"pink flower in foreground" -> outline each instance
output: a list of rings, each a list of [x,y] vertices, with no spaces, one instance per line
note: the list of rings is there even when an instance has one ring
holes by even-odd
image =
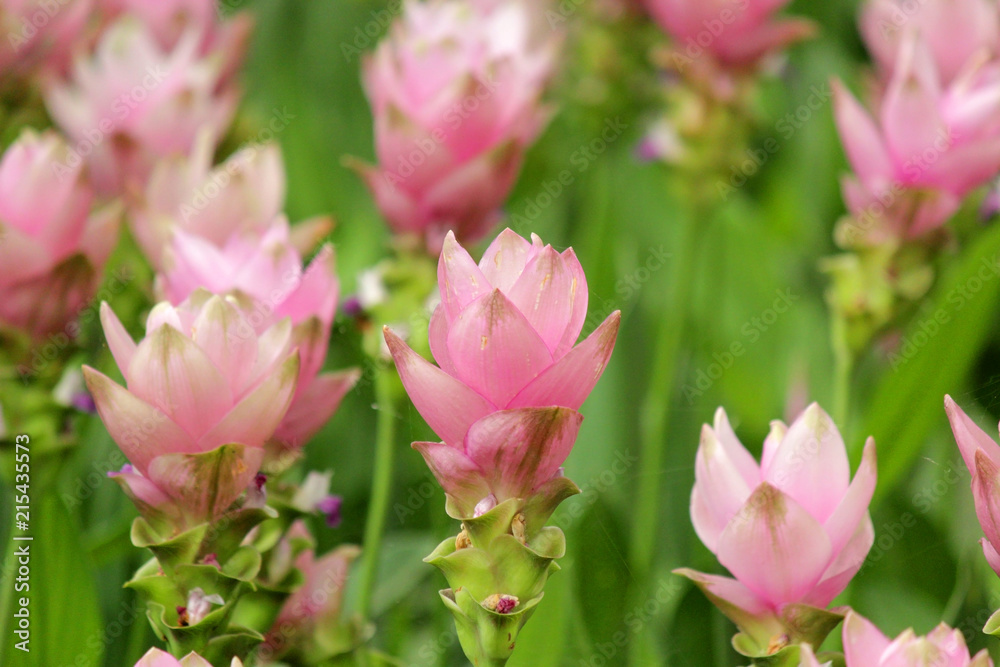
[[[972,488],[977,516],[986,537],[981,542],[985,557],[992,569],[1000,576],[1000,511],[1000,446],[970,419],[966,413],[956,404],[950,396],[945,396],[945,406],[952,430],[964,461],[972,476]]]
[[[878,63],[886,78],[890,78],[898,66],[904,34],[910,31],[917,31],[926,42],[943,81],[951,81],[976,58],[993,59],[1000,50],[1000,8],[992,0],[923,0],[917,3],[906,0],[869,0],[864,7],[861,19],[861,30],[868,48]]]
[[[165,302],[156,306],[147,319],[146,336],[137,346],[108,305],[102,304],[101,317],[107,342],[126,383],[127,389],[90,367],[84,366],[85,378],[106,428],[132,464],[116,476],[141,510],[157,510],[175,519],[199,522],[216,517],[238,498],[259,470],[264,454],[263,446],[285,415],[295,391],[299,360],[291,346],[291,323],[287,318],[258,333],[234,301],[200,291],[176,308]],[[225,444],[230,446],[214,467],[190,456],[218,451]]]
[[[847,667],[992,667],[993,663],[986,648],[971,658],[961,631],[952,629],[943,623],[926,636],[917,636],[912,629],[906,630],[894,640],[888,639],[869,621],[852,610],[845,619],[842,634]]]
[[[23,76],[39,69],[45,74],[58,74],[64,72],[69,64],[73,48],[78,46],[92,8],[92,0],[62,0],[56,3],[43,0],[4,0],[0,7],[0,30],[4,36],[0,43],[0,80],[11,74]]]
[[[524,497],[557,474],[572,447],[582,418],[578,411],[605,369],[615,344],[621,313],[612,313],[583,343],[576,344],[586,318],[588,293],[584,272],[572,249],[559,253],[536,237],[530,242],[507,229],[490,245],[478,266],[450,233],[445,240],[438,267],[441,302],[431,318],[429,333],[430,348],[440,367],[429,363],[386,328],[385,336],[400,376],[416,408],[443,442],[415,444],[444,488],[468,512],[491,492],[499,502],[512,497]]]
[[[536,40],[531,11],[520,2],[472,4],[458,0],[425,3],[407,0],[403,16],[364,66],[364,82],[374,115],[378,168],[360,168],[379,208],[396,232],[423,235],[434,252],[449,228],[463,241],[473,241],[483,237],[498,220],[498,211],[517,177],[526,150],[546,123],[549,114],[539,101],[554,66],[556,43],[550,31],[546,40]]]
[[[843,590],[861,566],[875,538],[868,508],[876,483],[875,444],[870,438],[865,446],[863,459],[852,483],[845,445],[832,419],[814,403],[789,426],[776,420],[764,444],[761,464],[757,463],[736,437],[722,408],[716,412],[714,427],[704,425],[695,465],[695,483],[691,500],[691,516],[697,535],[736,579],[685,570],[677,571],[695,582],[742,629],[752,635],[781,631],[777,621],[786,605],[797,603],[824,608]]]
[[[814,652],[809,644],[800,644],[800,663],[799,667],[832,667],[832,662],[829,661],[821,663],[818,660]]]
[[[811,35],[814,27],[808,21],[797,19],[778,20],[773,17],[776,12],[790,0],[644,0],[647,9],[660,26],[677,41],[677,51],[691,61],[696,61],[706,51],[723,65],[736,67],[752,65],[768,54]]]
[[[301,361],[295,398],[285,418],[275,432],[275,439],[288,448],[296,449],[305,444],[334,413],[343,397],[360,377],[357,370],[319,375],[326,357],[332,325],[338,303],[339,285],[335,269],[334,248],[328,244],[321,249],[308,268],[304,268],[301,255],[290,243],[288,222],[280,216],[262,236],[251,232],[235,233],[221,248],[204,238],[177,229],[164,257],[164,270],[158,278],[158,287],[164,298],[176,305],[201,288],[216,294],[232,294],[245,302],[245,309],[252,312],[249,321],[259,333],[281,318],[289,317],[293,325],[292,344],[298,348]]]
[[[212,667],[208,661],[193,652],[178,660],[168,653],[159,649],[152,648],[136,663],[135,667]],[[230,667],[243,667],[242,661],[235,656],[232,660]]]
[[[20,329],[37,338],[63,328],[91,299],[100,282],[103,266],[117,242],[118,215],[115,206],[91,216],[92,192],[83,179],[81,164],[58,173],[52,168],[66,158],[68,148],[62,139],[52,131],[39,134],[26,130],[7,150],[0,161],[0,318],[0,324]]]
[[[901,238],[917,237],[945,223],[970,191],[986,183],[1000,172],[1000,62],[972,69],[945,87],[923,42],[912,36],[903,42],[899,61],[874,119],[840,83],[835,84],[835,113],[840,136],[855,174],[843,181],[843,193],[849,209],[858,221],[880,219],[879,230]]]
[[[92,57],[76,61],[69,81],[50,85],[46,95],[47,107],[59,127],[70,137],[75,149],[74,159],[86,158],[96,189],[103,195],[117,195],[134,185],[144,183],[156,161],[171,154],[188,154],[200,129],[209,127],[213,136],[219,137],[232,117],[237,97],[233,88],[220,89],[221,59],[198,55],[198,34],[189,31],[171,51],[164,51],[144,24],[132,17],[124,17],[112,25],[101,38]]]

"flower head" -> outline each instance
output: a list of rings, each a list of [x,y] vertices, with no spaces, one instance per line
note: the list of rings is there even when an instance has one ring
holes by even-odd
[[[869,621],[851,610],[845,619],[843,629],[843,642],[847,667],[922,667],[926,666],[943,667],[992,667],[993,663],[986,649],[971,657],[961,631],[953,629],[942,623],[926,636],[917,636],[912,629],[906,630],[894,640],[888,639]]]
[[[135,667],[211,667],[211,663],[206,660],[197,654],[192,652],[179,660],[175,658],[170,654],[157,648],[152,648],[136,663]],[[238,657],[233,657],[230,667],[244,667],[242,662]]]

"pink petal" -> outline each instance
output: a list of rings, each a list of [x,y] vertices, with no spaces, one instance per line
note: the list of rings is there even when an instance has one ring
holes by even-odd
[[[472,425],[466,437],[465,446],[466,453],[480,468],[499,501],[514,497],[526,498],[540,485],[553,477],[571,452],[583,418],[581,414],[568,408],[526,408],[497,412],[480,419]]]
[[[172,655],[157,648],[152,648],[136,663],[135,667],[178,667],[180,664]],[[195,663],[188,664],[181,667],[204,667]]]
[[[779,420],[773,420],[770,424],[770,431],[764,442],[763,447],[760,468],[763,471],[767,471],[771,466],[780,445],[784,438],[787,434],[788,428],[786,424]]]
[[[616,341],[621,319],[620,310],[611,315],[584,341],[536,377],[515,396],[506,407],[511,408],[556,405],[579,409],[591,392],[603,373],[610,359]]]
[[[754,488],[762,481],[761,468],[739,440],[732,427],[724,409],[720,407],[716,411],[714,418],[714,433],[731,461],[750,488]]]
[[[211,667],[211,664],[206,660],[195,653],[191,651],[188,655],[181,659],[179,663],[180,667]]]
[[[290,317],[295,324],[314,316],[318,317],[328,327],[332,322],[336,311],[339,294],[339,284],[336,272],[334,247],[330,244],[326,244],[321,249],[305,271],[295,289],[280,305],[276,310],[277,317]]]
[[[559,344],[553,352],[553,357],[558,360],[576,344],[585,323],[587,315],[589,296],[588,285],[584,271],[572,248],[568,248],[563,254],[563,259],[573,278],[570,297],[573,304],[569,323]]]
[[[150,461],[161,454],[168,452],[198,452],[197,444],[166,415],[136,396],[101,373],[87,366],[83,366],[83,372],[88,389],[93,397],[99,414],[112,438],[138,470],[145,472]]]
[[[944,400],[946,412],[955,438],[964,461],[971,474],[975,475],[976,469],[975,454],[977,450],[982,450],[996,465],[1000,466],[1000,446],[975,423],[954,401],[950,396],[946,395]]]
[[[553,354],[561,343],[572,318],[575,301],[575,276],[570,272],[563,259],[551,246],[547,246],[529,260],[524,270],[512,288],[504,292],[508,299],[519,309]]]
[[[993,546],[987,539],[983,538],[980,541],[986,560],[995,573],[1000,577],[1000,555]]]
[[[870,188],[872,183],[894,176],[894,172],[890,158],[879,129],[870,115],[846,88],[836,79],[832,84],[834,89],[835,113],[838,130],[850,163],[858,174],[862,182]]]
[[[756,484],[750,486],[739,471],[725,446],[721,442],[714,430],[703,424],[700,443],[696,457],[695,473],[696,479],[692,498],[692,521],[699,537],[710,551],[717,552],[719,536],[730,521],[740,513]],[[693,502],[696,495],[700,505],[696,514]],[[711,521],[702,521],[702,512],[712,517]]]
[[[453,376],[457,375],[457,371],[450,357],[447,347],[447,339],[449,326],[445,312],[445,308],[439,305],[434,311],[430,319],[428,331],[428,340],[431,351],[440,368]]]
[[[445,239],[438,266],[438,279],[442,306],[449,322],[453,322],[465,308],[477,299],[490,293],[492,286],[466,251],[457,241],[453,232],[449,232]]]
[[[819,584],[804,598],[803,603],[819,607],[825,607],[844,590],[857,573],[863,567],[875,538],[874,527],[870,517],[865,516],[844,548],[826,570]]]
[[[328,373],[317,376],[306,389],[295,397],[286,415],[276,430],[274,436],[277,441],[297,447],[305,445],[330,419],[336,411],[345,395],[356,383],[360,376],[358,368],[338,373]]]
[[[115,361],[123,375],[127,374],[132,358],[136,352],[137,346],[107,302],[102,302],[100,309],[100,317],[105,336]]]
[[[815,402],[792,424],[777,451],[771,466],[764,473],[764,479],[789,495],[818,521],[825,522],[837,507],[848,488],[850,479],[849,464],[844,443],[836,426],[827,414]]]
[[[829,539],[819,522],[792,498],[765,481],[758,487],[747,501],[744,511],[731,520],[719,539],[717,556],[719,560],[738,580],[775,607],[800,600],[816,585],[832,557]]]
[[[975,455],[976,469],[972,481],[972,489],[977,516],[987,539],[993,544],[1000,544],[1000,469],[982,450],[978,450]]]
[[[262,448],[244,447],[239,455],[231,454],[218,463],[224,464],[217,468],[200,466],[191,454],[166,454],[155,459],[150,463],[149,472],[150,479],[160,488],[167,492],[184,511],[198,520],[206,520],[217,516],[226,510],[245,490],[260,469],[264,453]]]
[[[883,635],[871,622],[861,616],[856,612],[852,611],[847,614],[844,622],[842,634],[846,660],[848,665],[879,665],[881,657],[890,644],[890,640]]]
[[[475,504],[490,493],[490,488],[478,466],[461,450],[443,443],[415,442],[411,446],[422,454],[426,463],[446,493],[457,501],[466,514],[471,516]]]
[[[213,296],[199,312],[192,327],[193,342],[203,351],[226,380],[233,400],[240,398],[254,369],[258,345],[257,338],[243,314],[230,302],[218,296]]]
[[[435,433],[450,445],[461,447],[470,426],[479,419],[495,411],[497,407],[463,383],[431,364],[411,349],[385,326],[384,335],[402,381],[415,407]]]
[[[512,288],[519,277],[524,270],[529,258],[534,254],[531,243],[513,231],[508,228],[499,234],[483,254],[479,267],[491,286],[506,293]]]
[[[873,438],[869,438],[864,449],[863,458],[855,477],[840,503],[823,525],[830,538],[833,551],[838,554],[847,544],[859,525],[868,516],[868,508],[875,489],[877,477],[877,469],[875,443]]]
[[[725,577],[703,573],[684,568],[673,573],[686,577],[698,586],[710,600],[714,604],[743,631],[756,637],[769,637],[780,634],[786,631],[783,625],[775,616],[775,612],[768,604],[738,581]]]

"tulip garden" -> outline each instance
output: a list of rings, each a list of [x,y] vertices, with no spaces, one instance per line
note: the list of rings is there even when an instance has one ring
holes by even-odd
[[[1000,4],[995,0],[372,0],[0,0],[0,659],[0,665],[35,667],[432,667],[470,664],[479,667],[987,667],[1000,657]]]

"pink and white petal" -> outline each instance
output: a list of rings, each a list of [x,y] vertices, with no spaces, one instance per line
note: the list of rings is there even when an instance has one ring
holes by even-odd
[[[448,337],[448,351],[462,381],[490,400],[494,405],[505,406],[532,380],[552,364],[552,357],[545,343],[520,311],[497,289],[468,304],[452,322]]]
[[[287,413],[275,431],[274,438],[286,445],[300,447],[306,444],[330,419],[336,411],[344,397],[356,383],[360,376],[358,368],[342,372],[317,375],[304,391],[296,395]]]
[[[207,461],[198,455],[182,454],[166,454],[155,459],[150,463],[149,478],[160,488],[167,492],[186,514],[196,521],[209,520],[221,514],[245,491],[260,469],[264,453],[262,448],[241,446],[222,457],[211,456]]]
[[[507,228],[498,235],[484,253],[479,263],[479,267],[491,286],[506,293],[512,288],[525,268],[529,259],[534,253],[532,244],[512,230]]]
[[[439,305],[434,311],[430,319],[428,331],[428,342],[434,358],[440,367],[450,375],[455,376],[457,372],[451,359],[447,347],[448,323],[444,307]]]
[[[490,494],[491,490],[479,467],[461,450],[444,443],[422,442],[414,442],[411,446],[419,452],[439,483],[448,495],[455,499],[464,514],[472,516],[473,509],[480,500]]]
[[[825,522],[835,510],[846,492],[850,481],[849,463],[844,442],[836,426],[828,414],[814,403],[792,424],[778,449],[764,479],[792,497],[818,521]]]
[[[827,569],[820,582],[806,597],[803,602],[812,606],[825,607],[846,588],[849,583],[864,565],[874,540],[874,527],[870,518],[865,516],[852,537],[844,548],[837,556]]]
[[[148,652],[144,654],[140,660],[136,663],[135,667],[204,667],[195,663],[188,665],[181,665],[171,654],[156,648],[151,648]]]
[[[724,409],[720,407],[716,411],[714,417],[714,433],[731,461],[750,488],[755,488],[762,480],[761,469],[753,457],[742,444],[735,433]]]
[[[537,376],[514,397],[506,407],[513,409],[523,407],[557,405],[578,409],[582,406],[606,368],[615,345],[621,321],[621,311],[615,311],[586,339]]]
[[[465,452],[479,467],[500,502],[512,498],[527,498],[538,486],[552,478],[563,464],[573,448],[583,418],[581,414],[568,408],[555,407],[551,408],[528,408],[495,412],[475,422],[469,429],[465,442]]]
[[[118,367],[127,381],[127,373],[133,356],[136,352],[137,346],[107,302],[102,302],[100,309],[100,318],[107,343]]]
[[[987,562],[996,574],[1000,577],[1000,554],[986,538],[982,538],[980,542]]]
[[[1000,466],[1000,446],[965,413],[950,396],[946,395],[944,399],[945,407],[951,428],[964,461],[971,474],[975,475],[976,469],[975,454],[977,450],[983,450],[996,465]]]
[[[436,367],[411,349],[386,326],[384,336],[403,383],[417,410],[436,434],[449,445],[461,448],[469,428],[477,420],[495,411],[497,407],[467,385]]]
[[[774,611],[766,602],[737,580],[716,575],[707,574],[684,568],[674,570],[674,573],[689,579],[703,592],[716,607],[742,630],[754,637],[769,637],[786,632],[783,626],[776,616]]]
[[[301,277],[294,289],[278,307],[276,313],[278,317],[290,317],[295,324],[313,316],[317,316],[327,327],[331,324],[335,316],[339,295],[339,283],[336,273],[334,247],[330,244],[326,244],[319,251]]]
[[[850,611],[845,618],[842,632],[843,643],[847,665],[881,665],[880,659],[890,645],[890,640],[886,637],[869,621],[854,611]]]
[[[696,481],[694,487],[705,507],[715,518],[715,522],[724,529],[731,520],[746,511],[745,505],[756,485],[750,486],[739,472],[725,447],[721,444],[716,432],[706,425],[703,425],[700,444],[696,455],[695,468]],[[716,552],[722,530],[702,536],[700,531],[699,536],[711,551]]]
[[[791,497],[765,481],[758,487],[748,500],[743,511],[729,522],[719,539],[717,555],[720,562],[742,583],[767,602],[775,607],[801,600],[815,587],[833,557],[828,538],[821,524]]]
[[[726,526],[722,516],[709,506],[704,494],[696,483],[692,490],[690,505],[690,515],[693,526],[698,537],[707,548],[714,553],[717,548],[718,537]]]
[[[238,403],[210,430],[201,437],[198,443],[200,451],[210,451],[224,444],[237,443],[246,445],[250,448],[260,448],[272,435],[287,412],[296,388],[299,363],[298,354],[292,354],[250,393]]]
[[[994,544],[1000,544],[1000,469],[982,450],[978,450],[975,455],[976,461],[976,470],[972,480],[972,490],[977,517],[987,539]]]
[[[770,424],[770,431],[764,442],[763,447],[760,468],[762,478],[766,476],[781,443],[787,434],[788,428],[786,424],[780,420],[773,420]]]
[[[894,171],[891,160],[880,131],[871,116],[848,90],[839,81],[834,80],[832,84],[834,93],[835,115],[838,130],[850,163],[859,176],[860,181],[867,186],[882,179],[893,177]]]
[[[198,452],[196,443],[165,414],[136,396],[101,373],[85,365],[82,369],[87,386],[95,402],[98,412],[112,438],[135,467],[143,473],[152,459],[166,452]]]
[[[840,503],[823,525],[830,539],[833,552],[838,553],[843,549],[856,531],[860,523],[867,515],[877,480],[877,461],[874,439],[870,437],[866,443],[861,463],[846,493]]]
[[[457,242],[454,232],[448,232],[445,239],[438,264],[438,278],[442,305],[449,323],[454,321],[464,309],[477,299],[490,293],[492,289],[490,282],[483,274],[465,249]]]
[[[192,341],[172,326],[166,325],[157,329],[138,345],[128,370],[129,391],[166,413],[194,439],[198,439],[213,426],[232,404],[233,396],[226,379],[205,352]]]
[[[510,290],[505,291],[505,295],[520,311],[539,335],[553,355],[563,339],[572,318],[575,297],[574,288],[574,277],[559,254],[549,245],[529,259],[522,273]]]
[[[589,300],[589,292],[588,285],[584,271],[573,249],[569,248],[562,255],[564,261],[573,278],[570,297],[573,304],[570,321],[559,344],[553,354],[554,359],[558,360],[575,346],[586,320]]]
[[[194,322],[192,335],[194,343],[203,351],[226,379],[233,400],[237,399],[250,379],[257,353],[257,338],[252,335],[241,335],[241,326],[246,328],[245,334],[250,334],[249,325],[235,306],[221,297],[213,296],[199,312]]]
[[[179,661],[180,667],[211,667],[211,664],[206,660],[194,652],[193,651]]]

